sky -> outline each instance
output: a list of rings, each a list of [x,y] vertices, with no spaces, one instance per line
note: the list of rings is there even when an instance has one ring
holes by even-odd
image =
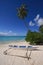
[[[17,15],[17,10],[16,9],[22,5],[20,4],[24,4],[23,3],[27,5],[28,12],[27,16],[24,21],[26,21],[27,25],[28,23],[28,28],[32,31],[38,31],[41,24],[42,26],[43,24],[43,0],[0,0],[0,35],[11,35],[18,36],[16,35],[20,36],[18,35],[23,36],[25,36],[27,34],[27,30],[28,30],[25,25],[23,21],[24,20],[19,19]]]

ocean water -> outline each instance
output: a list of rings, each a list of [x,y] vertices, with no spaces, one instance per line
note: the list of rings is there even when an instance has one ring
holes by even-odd
[[[16,41],[25,40],[25,36],[0,36],[0,42],[4,42],[11,41]]]

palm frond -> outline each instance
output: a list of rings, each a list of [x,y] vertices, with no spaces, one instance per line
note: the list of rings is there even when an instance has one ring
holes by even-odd
[[[18,16],[22,19],[23,19],[27,16],[27,12],[26,5],[24,4],[22,4],[20,8],[17,8],[18,14]]]

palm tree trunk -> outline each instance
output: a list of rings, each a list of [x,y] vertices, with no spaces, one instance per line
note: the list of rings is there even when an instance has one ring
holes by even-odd
[[[27,29],[28,30],[29,30],[28,23],[27,23],[24,21],[25,26]]]

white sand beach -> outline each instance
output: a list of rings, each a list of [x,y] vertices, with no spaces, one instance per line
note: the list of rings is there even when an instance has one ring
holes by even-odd
[[[28,46],[30,44],[24,41],[19,41],[21,42],[11,42],[8,44],[0,44],[0,65],[43,65],[43,45],[41,46],[38,45],[37,48],[40,50],[36,50],[32,51],[31,56],[32,57],[28,60],[27,58],[22,58],[26,56],[26,54],[27,50],[19,49],[10,48],[9,45],[16,45],[21,46],[19,45],[24,45]],[[5,56],[4,51],[6,51],[6,49],[8,54],[6,55]],[[28,57],[30,52],[28,49]],[[17,57],[19,56],[24,56],[22,57]]]

